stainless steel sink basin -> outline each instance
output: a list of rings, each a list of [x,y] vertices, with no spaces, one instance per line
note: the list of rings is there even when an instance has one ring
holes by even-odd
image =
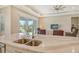
[[[21,39],[14,41],[15,43],[24,44],[30,46],[39,46],[42,42],[40,40],[36,40],[24,39]]]
[[[29,39],[21,39],[14,41],[15,43],[24,44],[30,41]]]
[[[31,41],[26,43],[26,45],[33,46],[39,46],[42,42],[38,40],[33,40]]]

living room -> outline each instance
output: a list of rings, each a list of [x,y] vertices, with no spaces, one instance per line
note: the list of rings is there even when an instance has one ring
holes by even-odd
[[[38,31],[37,28],[41,28],[39,29],[44,30],[44,33],[45,31],[47,35],[51,35],[56,34],[52,32],[54,32],[54,29],[56,33],[57,30],[60,30],[57,32],[61,32],[55,35],[64,36],[66,35],[66,32],[73,33],[71,32],[72,24],[74,24],[74,25],[78,30],[79,28],[79,18],[78,20],[79,15],[78,8],[77,7],[79,6],[75,6],[71,5],[73,6],[64,5],[66,6],[62,5],[40,5],[42,6],[38,5],[32,5],[34,6],[30,5],[26,5],[28,6],[22,6],[22,8],[19,7],[21,6],[6,6],[8,7],[3,6],[6,8],[1,8],[1,12],[3,12],[0,14],[4,14],[4,16],[8,18],[5,18],[9,20],[7,22],[5,19],[6,24],[5,27],[7,27],[5,31],[5,33],[10,33],[8,34],[12,33],[10,34],[17,33],[18,33],[19,29],[18,29],[20,24],[18,22],[20,21],[17,19],[21,19],[19,20],[24,19],[32,19],[30,20],[34,19],[35,24],[34,28],[35,26],[34,30],[35,28],[35,33]],[[76,37],[77,36],[79,36],[77,31]],[[56,8],[59,8],[59,10],[56,10]],[[72,10],[69,9],[72,8]],[[27,12],[26,10],[27,8]],[[26,20],[25,22],[27,22]]]
[[[6,45],[6,52],[9,53],[19,53],[19,52],[23,53],[27,53],[30,52],[28,53],[44,52],[42,53],[47,52],[73,52],[73,49],[74,47],[75,52],[78,52],[79,50],[78,46],[79,40],[78,33],[79,25],[78,27],[79,23],[78,20],[79,15],[79,11],[78,10],[74,10],[74,9],[75,9],[79,6],[72,6],[56,5],[32,5],[34,6],[30,5],[16,6],[11,5],[13,6],[4,6],[0,9],[1,13],[0,22],[1,20],[1,34],[0,38],[1,38],[0,42],[5,43]],[[71,7],[73,10],[69,12],[70,8]],[[54,8],[52,12],[51,7]],[[77,7],[76,8],[73,9],[74,8],[73,7]],[[76,22],[75,20],[73,19],[76,19]],[[75,21],[75,23],[73,22]],[[73,48],[71,47],[73,46]],[[38,8],[35,8],[36,7]],[[65,9],[66,8],[68,9]]]
[[[49,34],[49,35],[52,34],[53,35],[53,30],[59,30],[60,31],[60,35],[59,36],[68,36],[68,35],[66,35],[66,32],[68,32],[71,33],[71,29],[73,24],[74,24],[74,27],[76,27],[78,29],[76,36],[78,36],[79,34],[78,34],[78,31],[79,31],[79,20],[77,19],[79,17],[78,10],[77,11],[75,9],[71,11],[70,11],[70,8],[75,8],[79,6],[65,6],[65,8],[64,9],[66,8],[69,8],[69,9],[64,11],[64,10],[54,10],[55,13],[53,13],[49,11],[49,13],[48,13],[45,10],[43,10],[43,14],[44,14],[44,16],[39,17],[39,28],[44,30],[45,29],[46,30],[46,34]],[[69,35],[69,36],[75,37],[73,35]],[[39,9],[38,10],[42,11],[42,10]],[[46,5],[44,9],[46,8]],[[58,35],[58,34],[55,34]],[[55,27],[53,28],[53,27]],[[48,8],[48,7],[47,7]],[[45,11],[45,12],[44,11]],[[52,27],[52,28],[51,28]],[[55,28],[56,27],[56,28]],[[50,33],[50,34],[49,34]]]

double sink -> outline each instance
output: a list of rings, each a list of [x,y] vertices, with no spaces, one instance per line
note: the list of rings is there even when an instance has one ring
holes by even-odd
[[[42,42],[40,40],[36,40],[26,39],[21,39],[14,41],[15,43],[24,44],[30,46],[39,46]]]

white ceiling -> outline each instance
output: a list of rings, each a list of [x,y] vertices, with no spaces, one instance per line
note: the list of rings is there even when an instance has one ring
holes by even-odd
[[[29,13],[33,13],[35,16],[39,17],[43,16],[41,17],[45,16],[43,17],[52,16],[58,16],[62,15],[75,14],[79,14],[79,5],[63,5],[66,7],[64,9],[58,12],[54,10],[53,11],[53,6],[55,5],[28,5],[20,6],[21,5],[17,6],[18,8],[23,9],[24,9],[25,12],[27,10]],[[7,7],[5,6],[4,6],[0,5],[0,8]],[[29,12],[29,11],[30,11],[31,12]]]
[[[54,10],[53,11],[53,6],[55,5],[31,5],[27,6],[29,7],[37,13],[41,15],[39,16],[49,16],[56,15],[60,14],[58,15],[63,14],[63,15],[67,14],[76,13],[74,12],[79,13],[79,5],[63,5],[66,7],[64,9],[59,12],[58,12]]]

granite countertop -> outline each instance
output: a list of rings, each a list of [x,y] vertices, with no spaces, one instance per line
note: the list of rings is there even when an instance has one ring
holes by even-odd
[[[38,46],[30,46],[23,44],[14,43],[14,41],[18,39],[18,38],[19,37],[15,36],[12,35],[11,37],[7,39],[6,37],[2,37],[0,41],[1,42],[2,42],[9,45],[17,47],[23,49],[27,50],[27,49],[32,51],[39,52],[52,52],[56,49],[61,48],[61,45],[63,48],[64,44],[66,46],[67,45],[71,45],[79,43],[79,37],[66,37],[62,36],[64,37],[60,36],[49,36],[51,35],[47,36],[43,35],[37,35],[39,36],[33,39],[38,40],[43,41],[41,42],[43,43]]]

